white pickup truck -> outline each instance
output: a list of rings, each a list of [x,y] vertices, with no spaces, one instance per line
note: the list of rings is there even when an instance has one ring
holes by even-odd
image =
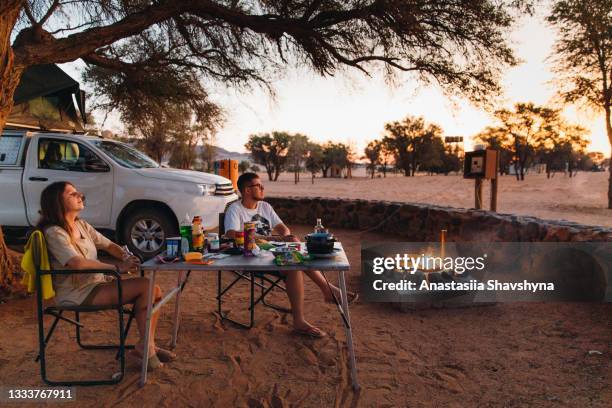
[[[187,216],[201,215],[206,230],[217,227],[219,213],[224,211],[226,204],[237,198],[231,181],[221,176],[201,172],[159,167],[157,163],[139,151],[128,145],[111,139],[73,134],[17,131],[6,130],[0,138],[0,222],[7,236],[22,233],[38,222],[41,192],[49,184],[56,181],[69,181],[86,195],[86,206],[81,216],[96,228],[107,232],[114,232],[116,241],[127,245],[135,253],[147,259],[164,249],[166,237],[178,235],[179,223]]]

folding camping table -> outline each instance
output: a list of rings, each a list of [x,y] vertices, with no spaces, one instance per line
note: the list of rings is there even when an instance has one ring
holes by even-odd
[[[167,264],[159,264],[154,258],[140,265],[143,272],[150,272],[148,293],[145,344],[140,383],[141,387],[145,385],[147,380],[147,370],[148,350],[151,315],[158,310],[173,297],[176,297],[175,307],[173,320],[172,347],[176,347],[180,315],[180,296],[183,289],[191,272],[239,271],[249,273],[273,270],[283,272],[300,270],[304,271],[315,270],[338,273],[341,296],[338,308],[345,328],[353,388],[357,390],[359,386],[357,379],[356,366],[345,278],[345,274],[350,268],[347,256],[341,244],[337,241],[336,246],[339,250],[335,256],[330,258],[320,258],[298,265],[277,266],[273,261],[274,257],[269,251],[263,251],[259,257],[230,256],[223,259],[215,259],[213,264],[205,265],[180,262]],[[177,284],[158,302],[154,306],[152,303],[153,293],[157,272],[172,271],[178,273]],[[300,244],[305,247],[304,243]]]

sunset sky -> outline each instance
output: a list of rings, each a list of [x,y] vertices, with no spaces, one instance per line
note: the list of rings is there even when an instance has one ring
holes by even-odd
[[[275,101],[263,90],[248,92],[226,89],[213,89],[212,99],[223,107],[226,113],[226,125],[217,133],[217,144],[229,150],[243,152],[249,134],[279,130],[304,133],[313,140],[323,142],[329,140],[353,144],[361,155],[367,142],[382,136],[385,122],[403,119],[407,115],[423,116],[427,121],[439,124],[447,135],[466,137],[466,151],[471,149],[470,137],[489,125],[495,125],[495,119],[486,112],[460,99],[451,102],[436,86],[428,86],[406,77],[398,87],[390,88],[380,74],[369,78],[354,69],[330,78],[321,78],[307,69],[289,69],[283,79],[273,84],[276,94]],[[512,35],[512,46],[523,63],[507,71],[503,81],[505,93],[503,107],[510,107],[517,102],[550,103],[555,93],[551,64],[548,60],[555,38],[554,30],[546,25],[541,11],[539,15],[522,19]],[[605,134],[603,115],[580,111],[572,107],[565,108],[566,118],[591,130],[589,150],[602,152],[610,156],[610,145]],[[80,61],[60,66],[77,79],[83,63]],[[117,117],[111,115],[104,127],[116,131],[122,128]],[[97,122],[101,123],[103,115],[97,114]]]

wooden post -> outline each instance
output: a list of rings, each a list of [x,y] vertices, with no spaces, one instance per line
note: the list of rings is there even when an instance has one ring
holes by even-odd
[[[481,177],[477,177],[476,179],[475,177],[475,208],[478,209],[482,209],[482,193],[483,187],[482,189],[483,184],[483,180]]]

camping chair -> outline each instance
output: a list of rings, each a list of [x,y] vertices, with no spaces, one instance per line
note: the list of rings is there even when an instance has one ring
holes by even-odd
[[[264,306],[286,313],[291,313],[290,309],[266,301],[266,297],[273,289],[277,288],[286,293],[286,288],[282,283],[286,280],[285,276],[278,272],[274,271],[223,271],[231,273],[234,279],[224,288],[222,280],[222,271],[221,271],[217,271],[217,294],[218,312],[222,320],[226,320],[242,328],[249,329],[253,327],[255,318],[254,316],[255,306],[261,302]],[[243,280],[249,282],[250,286],[250,293],[248,310],[250,315],[248,323],[240,322],[229,317],[222,309],[223,296],[237,283]],[[224,221],[225,213],[219,213],[219,231],[220,235],[224,233]],[[259,296],[255,298],[255,289],[256,285],[261,290]],[[226,209],[234,202],[231,202],[226,205]]]
[[[47,275],[68,275],[102,273],[110,276],[114,276],[117,287],[118,299],[122,299],[122,286],[119,272],[110,270],[40,270],[41,255],[38,251],[39,245],[34,244],[32,248],[36,267],[37,304],[39,349],[39,354],[34,361],[40,361],[41,375],[44,382],[49,385],[56,386],[91,385],[104,385],[120,383],[125,373],[125,349],[133,349],[135,345],[126,345],[125,340],[128,334],[131,323],[134,317],[133,308],[129,309],[120,304],[99,306],[61,306],[57,305],[44,308],[42,290],[42,276]],[[76,329],[76,342],[82,349],[118,349],[115,358],[120,364],[120,375],[114,374],[110,379],[76,380],[53,381],[47,378],[45,350],[60,319],[74,325]],[[81,339],[80,329],[84,327],[80,320],[80,313],[98,312],[104,310],[116,310],[118,314],[119,334],[119,344],[84,344]],[[44,315],[50,315],[55,317],[47,334],[44,331]],[[75,320],[65,316],[64,312],[75,312]],[[130,315],[124,328],[124,314]],[[38,235],[33,238],[38,240]]]

